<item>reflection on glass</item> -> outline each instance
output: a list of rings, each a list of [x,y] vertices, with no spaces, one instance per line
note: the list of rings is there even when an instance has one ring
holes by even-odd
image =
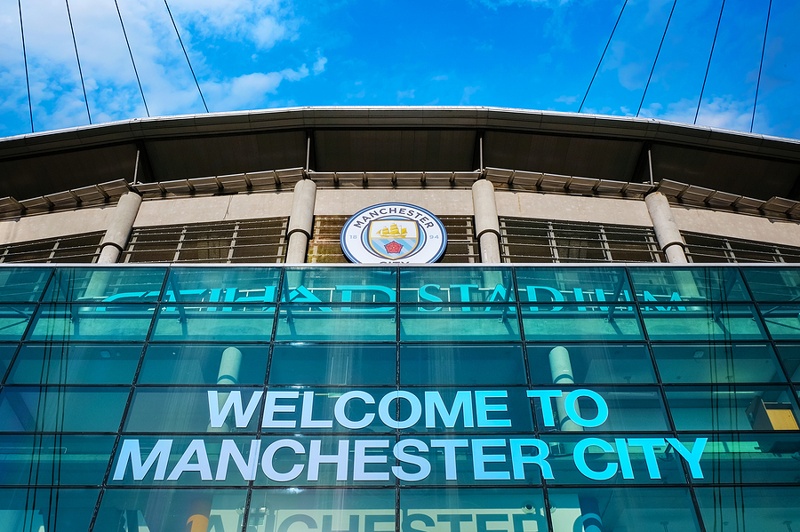
[[[472,341],[476,342],[497,341],[519,341],[520,337],[516,308],[512,306],[486,305],[448,306],[436,307],[432,309],[403,305],[400,309],[400,341]]]
[[[394,268],[358,267],[355,274],[354,268],[287,268],[284,273],[281,301],[312,304],[321,302],[356,303],[390,303],[396,301],[396,289],[397,273]]]
[[[761,305],[761,311],[768,330],[774,339],[780,341],[796,341],[800,340],[800,305]]]
[[[226,267],[222,268],[187,268],[173,267],[170,271],[162,301],[185,303],[191,302],[204,303],[267,303],[276,301],[280,269],[259,267],[243,268]]]
[[[705,474],[703,479],[696,479],[694,483],[770,483],[797,484],[800,479],[800,434],[787,432],[783,433],[749,433],[706,435],[709,440],[702,455],[701,466]]]
[[[722,302],[731,301],[748,301],[750,298],[744,286],[738,269],[729,267],[725,268],[673,267],[637,267],[629,269],[637,300],[644,302],[658,302],[663,303],[679,301],[685,302],[694,301]]]
[[[800,345],[794,344],[779,344],[777,348],[779,356],[786,370],[788,376],[791,381],[796,382],[800,381]]]
[[[538,304],[534,306],[523,305],[523,322],[526,341],[577,341],[584,340],[627,341],[643,339],[638,317],[632,307],[573,305],[546,305]]]
[[[702,518],[708,532],[726,532],[734,526],[736,530],[774,531],[778,532],[795,530],[792,525],[800,522],[800,507],[796,504],[800,495],[800,488],[784,486],[779,488],[759,487],[732,487],[698,488],[695,491]]]
[[[553,303],[564,302],[583,302],[628,301],[632,300],[630,287],[624,269],[611,267],[575,267],[573,268],[516,268],[516,276],[520,301],[527,302]]]
[[[75,344],[49,343],[47,344],[27,344],[22,346],[8,378],[9,384],[130,384],[139,361],[143,345],[105,344]]]
[[[138,380],[142,384],[214,384],[230,386],[240,384],[260,384],[264,382],[268,350],[268,346],[235,346],[224,344],[211,345],[195,344],[150,344],[146,352]]]
[[[269,379],[269,384],[300,385],[393,385],[396,378],[396,345],[322,344],[299,344],[276,344],[273,349]]]
[[[98,489],[47,489],[0,489],[0,532],[61,531],[69,532],[89,530],[93,512],[98,496]]]
[[[41,305],[34,322],[27,335],[27,340],[40,341],[112,341],[116,340],[134,342],[140,342],[145,340],[153,316],[153,307],[138,305],[115,305],[111,306],[83,305]]]
[[[715,340],[719,341],[764,340],[766,336],[754,308],[750,305],[693,305],[687,306],[674,304],[669,306],[647,306],[642,308],[643,319],[650,339],[658,341],[674,341],[679,340],[702,341]]]
[[[487,302],[514,302],[512,274],[510,269],[484,267],[479,269],[469,268],[414,268],[400,271],[401,301],[423,303],[434,307],[436,303]]]
[[[0,450],[3,466],[0,470],[0,485],[54,485],[58,486],[79,485],[94,485],[98,486],[102,483],[116,437],[112,435],[103,436],[46,434],[42,435],[0,435]]]
[[[542,345],[528,344],[527,349],[532,382],[536,384],[622,384],[655,382],[655,376],[649,354],[644,344],[584,344]]]
[[[662,381],[666,383],[718,383],[741,382],[786,382],[783,373],[779,367],[771,346],[764,344],[705,344],[654,344],[653,351]]]
[[[800,301],[800,269],[775,267],[766,268],[762,267],[744,267],[742,271],[755,300],[761,302],[781,302],[788,303]]]
[[[22,337],[26,330],[29,322],[33,314],[35,307],[31,306],[11,305],[2,305],[0,308],[0,341],[19,341]]]
[[[157,301],[162,287],[167,268],[153,267],[134,268],[116,266],[100,268],[58,268],[47,288],[42,301],[47,302],[60,302],[83,301],[139,303]]]
[[[429,345],[400,345],[400,385],[478,386],[496,385],[505,384],[510,385],[526,383],[524,362],[521,345],[488,345],[449,345],[433,344]]]
[[[52,268],[10,267],[3,267],[0,271],[0,302],[37,302],[52,272]]]
[[[561,531],[586,530],[594,529],[608,531],[622,530],[627,531],[689,532],[701,530],[699,525],[689,493],[687,488],[664,488],[648,487],[647,489],[627,488],[555,488],[550,490],[549,497],[552,513],[553,530]]]
[[[199,305],[195,306],[183,305],[165,305],[160,308],[152,336],[154,341],[204,341],[251,342],[256,341],[265,342],[270,340],[274,314],[274,307],[265,307],[261,305],[235,305],[222,307]]]
[[[396,310],[394,306],[381,307],[357,305],[349,306],[334,305],[328,306],[312,306],[283,304],[279,313],[276,334],[276,341],[340,341],[377,342],[396,341]]]
[[[767,431],[798,430],[798,411],[793,395],[787,386],[732,386],[668,388],[666,392],[667,399],[677,430],[700,430],[704,431],[719,430]]]
[[[0,344],[0,383],[1,383],[15,353],[17,348],[17,344]]]
[[[26,387],[7,387],[0,394],[0,431],[20,432],[114,432],[118,430],[124,406],[129,392],[128,388],[104,388],[52,387],[48,388]]]
[[[110,488],[105,491],[95,523],[94,530],[101,531],[113,531],[118,529],[120,523],[127,523],[127,531],[138,531],[161,532],[190,530],[189,526],[203,530],[215,528],[219,530],[241,530],[243,523],[243,511],[246,500],[246,490],[220,490],[200,489],[178,490],[173,489],[149,490],[114,489]]]

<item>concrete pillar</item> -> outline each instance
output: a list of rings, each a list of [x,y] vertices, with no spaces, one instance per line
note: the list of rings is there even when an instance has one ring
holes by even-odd
[[[476,235],[479,241],[481,259],[481,263],[497,264],[501,263],[500,250],[500,230],[493,184],[484,178],[475,182],[472,187],[472,193]]]
[[[684,251],[685,243],[681,235],[672,215],[670,206],[666,196],[659,192],[655,192],[648,194],[645,198],[645,202],[652,221],[657,240],[660,247],[666,255],[668,262],[673,263],[686,264],[688,262]]]
[[[310,179],[305,179],[295,184],[291,215],[289,219],[288,234],[288,243],[286,259],[287,264],[301,264],[305,262],[308,242],[312,232],[316,193],[316,184]]]
[[[98,260],[98,264],[115,264],[127,244],[133,225],[135,219],[142,201],[142,197],[131,190],[121,196],[115,209],[113,218],[110,225],[107,229],[101,244],[101,251]]]

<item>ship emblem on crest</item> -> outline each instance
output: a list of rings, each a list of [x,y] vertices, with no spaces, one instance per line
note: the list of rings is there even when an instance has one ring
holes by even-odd
[[[422,244],[418,223],[412,220],[404,220],[383,219],[370,222],[368,230],[364,232],[369,248],[376,254],[390,260],[400,260],[414,253]]]

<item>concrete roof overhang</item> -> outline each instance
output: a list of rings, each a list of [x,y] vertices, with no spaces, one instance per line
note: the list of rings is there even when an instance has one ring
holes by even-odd
[[[775,196],[800,200],[800,141],[645,119],[495,108],[455,107],[311,107],[141,119],[0,139],[0,197],[30,198],[121,179],[131,183],[135,172],[139,182],[156,182],[287,168],[307,168],[319,172],[373,171],[378,172],[439,171],[469,171],[491,167],[629,182],[649,182],[651,163],[654,181],[670,180],[765,200]]]

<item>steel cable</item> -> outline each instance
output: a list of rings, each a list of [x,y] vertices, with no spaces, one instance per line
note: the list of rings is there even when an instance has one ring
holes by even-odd
[[[83,93],[89,124],[92,124],[92,119],[89,107],[85,83],[80,60],[74,28],[69,4],[69,0],[65,0],[68,17],[72,36],[76,59],[78,67]]]
[[[190,70],[199,93],[206,112],[208,113],[209,110],[202,92],[199,83],[185,47],[170,8],[166,0],[164,0],[165,5],[174,29]]]
[[[121,25],[123,33],[129,53],[132,64],[137,81],[140,92],[145,108],[147,116],[150,117],[149,109],[148,108],[140,79],[135,63],[134,57],[132,51],[118,3],[118,1],[114,0],[116,8]]]
[[[693,123],[696,125],[702,100],[708,77],[717,39],[725,5],[725,0],[722,0],[720,11],[712,44],[704,77]]]
[[[20,27],[22,43],[23,57],[24,61],[28,103],[30,120],[31,130],[32,134],[35,131],[32,110],[32,103],[30,86],[29,73],[24,31],[23,16],[21,2],[21,0],[18,0],[18,7]]]
[[[627,4],[628,0],[625,0],[623,4],[609,38],[601,55],[600,59],[581,102],[578,112],[580,113],[595,79],[613,37],[623,14],[625,8]]]
[[[762,44],[761,58],[760,62],[758,78],[754,100],[754,104],[750,127],[750,131],[752,134],[753,129],[760,85],[762,74],[766,44],[768,31],[772,5],[772,0],[770,0],[769,3],[767,16],[765,26],[764,36]]]
[[[660,43],[646,84],[637,112],[635,116],[638,117],[642,107],[658,60],[673,15],[678,0],[674,0]]]

